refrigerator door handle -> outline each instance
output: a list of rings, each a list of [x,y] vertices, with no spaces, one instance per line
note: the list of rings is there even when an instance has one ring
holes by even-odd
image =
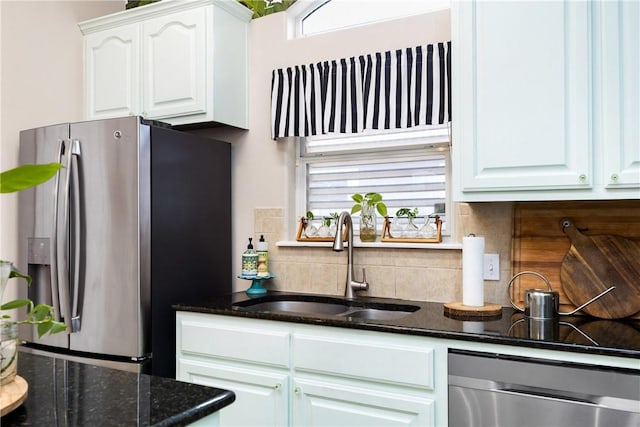
[[[61,321],[60,299],[59,301],[58,269],[59,266],[58,261],[58,207],[60,188],[60,178],[63,171],[61,170],[56,173],[55,179],[54,190],[52,196],[53,207],[52,230],[50,248],[51,255],[50,272],[50,280],[52,300],[52,305],[54,309],[54,317],[56,321]],[[65,140],[59,140],[58,144],[56,161],[62,164],[65,150]]]
[[[71,160],[72,152],[71,141],[67,140],[62,143],[65,148],[61,151],[62,157],[62,164],[66,171],[62,187],[58,186],[58,206],[57,221],[54,225],[55,231],[55,236],[54,238],[56,247],[55,260],[57,272],[57,290],[62,321],[67,325],[67,331],[72,332],[70,302],[69,273],[69,208],[69,201],[70,179],[73,169]]]
[[[82,243],[83,241],[81,222],[82,219],[81,214],[79,170],[78,162],[80,161],[81,153],[79,140],[73,140],[71,152],[72,156],[70,162],[69,173],[71,176],[71,184],[74,197],[74,201],[73,205],[74,211],[72,228],[73,227],[74,248],[73,253],[73,267],[71,288],[73,291],[72,301],[71,320],[72,332],[79,332],[81,325],[81,308],[79,304],[80,287],[81,255],[83,251]]]

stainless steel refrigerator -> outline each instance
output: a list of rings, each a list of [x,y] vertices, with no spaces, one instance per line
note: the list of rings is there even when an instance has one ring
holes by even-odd
[[[173,130],[161,124],[146,122],[138,117],[61,124],[22,131],[20,135],[20,164],[59,162],[64,166],[54,178],[39,186],[19,193],[19,268],[32,276],[34,282],[28,289],[28,298],[53,305],[59,318],[67,324],[68,332],[38,338],[34,328],[20,331],[26,347],[63,354],[119,363],[123,367],[168,377],[175,377],[175,314],[170,305],[180,302],[198,301],[231,292],[231,149],[228,143]]]

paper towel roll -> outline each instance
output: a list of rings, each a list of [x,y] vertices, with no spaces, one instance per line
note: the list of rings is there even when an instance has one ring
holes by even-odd
[[[484,306],[484,281],[483,277],[484,255],[484,237],[468,236],[463,238],[462,262],[463,284],[463,305],[470,306]]]

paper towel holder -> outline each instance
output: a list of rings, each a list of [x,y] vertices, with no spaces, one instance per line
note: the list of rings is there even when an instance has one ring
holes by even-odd
[[[479,320],[485,321],[501,319],[502,314],[502,307],[498,304],[486,303],[482,306],[468,306],[459,301],[444,303],[444,315],[457,320]]]

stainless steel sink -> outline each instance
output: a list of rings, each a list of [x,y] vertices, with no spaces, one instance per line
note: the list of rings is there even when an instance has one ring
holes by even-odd
[[[353,300],[330,297],[310,295],[273,295],[240,302],[234,304],[234,309],[246,312],[277,313],[284,313],[310,315],[324,315],[355,319],[372,320],[389,320],[398,319],[417,311],[419,307],[413,305]]]
[[[371,308],[366,308],[364,309],[358,309],[342,314],[342,316],[350,317],[356,319],[379,320],[392,320],[401,318],[406,316],[412,313],[412,311],[398,310],[377,309]]]
[[[270,301],[260,302],[256,304],[246,306],[241,308],[242,311],[257,312],[284,312],[303,313],[318,314],[335,315],[343,313],[347,310],[347,306],[340,304],[307,301],[291,300],[280,300],[276,301]]]

